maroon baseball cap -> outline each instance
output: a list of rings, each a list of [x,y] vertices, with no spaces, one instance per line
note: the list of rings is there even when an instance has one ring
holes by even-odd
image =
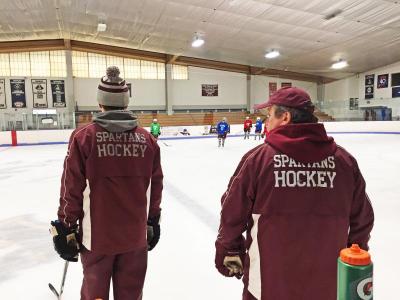
[[[253,107],[256,109],[262,109],[274,105],[278,105],[295,108],[300,109],[305,109],[310,110],[313,106],[310,97],[307,92],[299,88],[293,87],[284,87],[273,93],[269,100],[263,103],[258,104]]]

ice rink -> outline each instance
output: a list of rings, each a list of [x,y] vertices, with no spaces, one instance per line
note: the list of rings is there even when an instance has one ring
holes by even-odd
[[[225,148],[218,148],[216,139],[199,139],[159,141],[162,152],[162,164],[165,176],[162,208],[163,208],[161,241],[149,255],[149,263],[144,292],[144,299],[161,300],[170,300],[241,299],[242,284],[239,280],[220,276],[214,267],[214,245],[219,219],[220,199],[237,164],[244,153],[261,142],[252,139],[244,141],[241,137],[228,137]],[[54,251],[48,228],[50,220],[56,218],[62,167],[67,145],[49,145],[45,146],[0,147],[0,197],[1,201],[0,224],[0,299],[11,300],[34,299],[39,300],[56,299],[47,286],[49,281],[59,288],[64,263]],[[398,256],[400,249],[400,176],[400,134],[332,134],[336,141],[355,156],[367,183],[367,190],[375,211],[375,225],[370,242],[371,252],[374,263],[374,300],[400,299],[398,290],[400,263]],[[71,263],[67,276],[63,300],[78,300],[82,275],[80,263]]]

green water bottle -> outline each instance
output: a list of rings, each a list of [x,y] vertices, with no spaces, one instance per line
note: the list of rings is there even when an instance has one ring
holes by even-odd
[[[338,259],[337,300],[373,300],[373,266],[370,255],[367,251],[361,249],[356,243],[351,246],[352,247],[341,250],[340,255]]]

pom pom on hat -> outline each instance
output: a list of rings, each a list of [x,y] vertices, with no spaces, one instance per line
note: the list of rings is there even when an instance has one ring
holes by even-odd
[[[120,73],[119,68],[115,66],[111,66],[107,68],[106,73],[107,78],[111,81],[109,82],[116,82],[121,81],[123,80],[119,77]]]
[[[127,107],[129,103],[129,91],[127,86],[125,80],[119,77],[120,73],[119,68],[115,66],[109,66],[106,71],[106,76],[102,77],[97,91],[97,100],[99,104],[107,106],[121,107],[122,108]]]

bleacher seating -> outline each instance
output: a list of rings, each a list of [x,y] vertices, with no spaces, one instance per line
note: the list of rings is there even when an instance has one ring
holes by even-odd
[[[165,113],[137,113],[140,126],[147,127],[151,124],[153,119],[156,118],[162,127],[169,126],[183,126],[208,125],[217,124],[225,116],[230,124],[242,124],[246,116],[249,116],[254,122],[258,116],[263,117],[261,114],[250,114],[244,111],[238,111],[236,112],[209,112],[179,113],[175,113],[172,115],[168,115]],[[92,113],[78,115],[78,127],[89,123],[92,119]],[[316,111],[315,114],[320,121],[333,121],[332,117],[320,111]]]

